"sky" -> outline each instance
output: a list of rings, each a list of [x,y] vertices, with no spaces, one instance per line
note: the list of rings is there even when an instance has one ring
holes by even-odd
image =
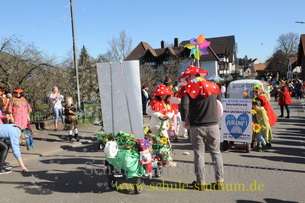
[[[78,52],[84,45],[92,58],[105,53],[109,50],[108,40],[111,40],[114,36],[118,37],[120,31],[124,30],[133,41],[133,48],[143,41],[148,43],[154,48],[160,48],[160,43],[163,39],[166,43],[173,43],[175,37],[181,41],[197,38],[200,34],[204,34],[206,38],[210,38],[234,35],[238,47],[237,58],[243,58],[246,54],[248,58],[257,58],[264,62],[272,55],[277,44],[277,40],[280,35],[290,32],[298,34],[305,34],[305,24],[294,23],[297,21],[305,21],[305,0],[299,0],[218,0],[193,0],[189,1],[175,0],[97,0],[74,0],[74,10],[76,45]],[[0,14],[1,24],[0,41],[11,36],[16,36],[27,44],[33,44],[39,49],[50,56],[54,56],[63,61],[68,55],[72,56],[72,33],[71,29],[70,0],[11,0],[1,2],[1,10]]]

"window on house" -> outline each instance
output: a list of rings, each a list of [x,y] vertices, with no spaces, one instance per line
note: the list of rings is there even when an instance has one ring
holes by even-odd
[[[144,64],[151,66],[156,66],[156,62],[147,62]]]
[[[173,61],[163,61],[164,66],[165,65],[169,64],[173,64]]]

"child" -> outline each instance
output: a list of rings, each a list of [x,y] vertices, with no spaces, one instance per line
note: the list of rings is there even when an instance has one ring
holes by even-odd
[[[76,106],[73,105],[73,101],[72,97],[66,97],[66,104],[63,110],[65,117],[65,123],[67,127],[68,131],[69,139],[70,143],[72,140],[72,131],[74,128],[74,135],[77,142],[79,141],[78,135],[78,131],[77,126],[78,124],[76,116],[77,112],[77,110]]]
[[[174,108],[174,113],[173,117],[169,120],[169,129],[167,131],[169,139],[171,135],[171,132],[173,132],[174,136],[174,142],[178,142],[178,128],[179,122],[178,118],[179,120],[178,113],[179,113],[177,108]]]
[[[162,84],[160,84],[156,90],[152,95],[154,98],[149,102],[148,107],[145,112],[151,117],[149,124],[150,129],[153,134],[158,134],[160,128],[161,122],[161,120],[165,120],[163,125],[162,134],[166,137],[168,138],[168,133],[167,131],[169,127],[169,123],[168,119],[172,118],[174,114],[170,100],[170,98],[173,93],[169,88]]]
[[[257,147],[258,150],[261,143],[262,147],[263,151],[267,151],[267,143],[270,143],[270,141],[272,138],[272,133],[267,114],[265,109],[263,108],[265,107],[261,107],[259,101],[253,101],[252,104],[252,109],[256,111],[253,122],[256,123],[260,124],[261,128],[260,132],[256,133]]]
[[[151,118],[149,124],[150,129],[153,134],[158,134],[159,131],[161,127],[161,120],[165,120],[164,121],[161,131],[163,136],[167,138],[169,138],[168,134],[169,124],[169,119],[173,119],[172,118],[174,114],[172,106],[172,104],[170,101],[171,96],[173,93],[170,89],[163,84],[160,84],[152,95],[153,99],[149,102],[146,112]],[[173,161],[171,155],[169,154],[168,162],[169,160],[169,166],[174,167],[178,164],[174,162]]]

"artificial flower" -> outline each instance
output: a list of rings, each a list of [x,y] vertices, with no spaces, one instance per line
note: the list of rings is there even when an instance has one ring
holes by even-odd
[[[149,127],[147,125],[144,130],[144,134],[146,135],[148,133],[149,129]]]
[[[149,148],[151,145],[150,141],[148,139],[144,139],[142,143],[141,141],[141,147],[145,148]]]
[[[166,144],[167,143],[167,139],[168,138],[164,137],[162,138],[161,139],[161,143]]]
[[[183,46],[191,50],[190,55],[194,55],[194,59],[195,57],[198,61],[199,60],[201,55],[208,55],[207,46],[208,48],[211,42],[206,41],[204,35],[202,34],[196,39],[197,38],[192,38],[190,41],[190,43]]]
[[[253,131],[256,133],[260,132],[261,128],[261,125],[259,124],[254,124],[252,127]]]

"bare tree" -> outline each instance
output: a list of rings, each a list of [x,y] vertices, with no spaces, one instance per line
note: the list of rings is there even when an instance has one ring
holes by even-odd
[[[110,49],[108,53],[110,58],[108,58],[112,61],[116,60],[117,61],[123,61],[128,55],[131,51],[132,47],[132,38],[131,38],[127,36],[125,31],[123,29],[121,32],[120,30],[119,36],[118,38],[114,36],[111,40],[108,41],[108,43],[110,47]]]
[[[145,85],[150,86],[150,87],[156,84],[156,80],[158,79],[157,73],[157,69],[154,67],[146,64],[142,64],[141,66],[140,64],[140,78],[142,86]]]
[[[52,85],[53,78],[61,78],[61,75],[59,69],[55,63],[55,57],[48,57],[45,53],[40,51],[32,44],[26,45],[20,40],[17,37],[13,36],[9,38],[5,38],[1,39],[0,44],[0,78],[1,82],[5,85],[7,89],[12,89],[16,87],[20,87],[23,88],[30,101],[33,108],[35,109],[40,103],[44,103],[46,100],[47,93],[50,89],[50,85]]]
[[[290,33],[282,34],[281,34],[277,40],[277,45],[276,50],[280,50],[288,57],[294,56],[297,54],[298,48],[299,39],[299,35],[295,33],[289,32]]]

